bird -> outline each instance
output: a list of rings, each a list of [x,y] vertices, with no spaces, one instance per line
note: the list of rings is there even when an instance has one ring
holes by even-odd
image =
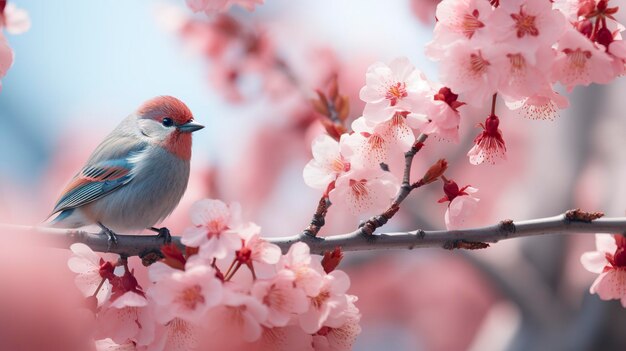
[[[158,96],[145,102],[133,113],[128,116],[100,143],[83,166],[62,191],[47,221],[48,226],[60,228],[75,228],[97,224],[108,237],[108,245],[117,244],[117,233],[147,229],[155,231],[166,240],[171,240],[168,228],[154,228],[155,224],[159,223],[173,212],[185,192],[190,172],[192,133],[205,127],[196,123],[190,109],[180,100],[171,96]]]

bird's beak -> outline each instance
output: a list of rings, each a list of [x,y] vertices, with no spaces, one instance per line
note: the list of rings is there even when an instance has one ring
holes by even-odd
[[[177,127],[178,130],[184,133],[191,133],[204,128],[204,126],[199,124],[192,121],[190,121]]]

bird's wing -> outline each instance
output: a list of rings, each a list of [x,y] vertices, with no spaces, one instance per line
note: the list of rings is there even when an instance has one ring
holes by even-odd
[[[86,165],[71,181],[63,191],[53,210],[52,214],[65,210],[75,208],[96,200],[123,186],[132,180],[134,175],[132,171],[136,165],[137,156],[147,149],[146,142],[140,142],[131,135],[125,135],[113,137],[113,133],[104,140],[91,156]]]
[[[78,207],[98,199],[106,195],[131,181],[133,177],[132,170],[134,165],[126,159],[119,159],[100,162],[96,164],[85,167],[77,174],[63,191],[52,213]]]

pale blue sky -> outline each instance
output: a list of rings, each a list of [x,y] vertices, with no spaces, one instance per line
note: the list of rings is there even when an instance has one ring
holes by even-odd
[[[233,131],[255,118],[255,107],[231,107],[210,87],[205,60],[184,51],[179,38],[161,28],[155,17],[155,0],[125,1],[15,0],[16,5],[29,11],[33,27],[25,34],[7,37],[15,53],[15,63],[3,80],[3,89],[0,93],[0,149],[11,151],[0,153],[0,175],[17,180],[37,180],[44,169],[50,153],[66,130],[83,130],[90,135],[104,135],[143,101],[155,95],[169,94],[179,97],[190,106],[197,119],[210,127],[196,137],[196,146],[204,150],[193,154],[206,160],[217,157],[209,152],[233,137]],[[372,0],[359,2],[358,17],[352,2],[331,0],[311,1],[267,0],[266,4],[247,16],[261,17],[270,23],[279,18],[287,18],[318,42],[329,44],[347,58],[361,51],[378,52],[381,60],[388,60],[398,55],[408,55],[434,79],[432,66],[423,56],[422,48],[428,37],[428,29],[419,26],[410,11],[408,1],[384,2]],[[172,4],[183,5],[184,1],[171,0]],[[247,114],[247,119],[233,117]]]

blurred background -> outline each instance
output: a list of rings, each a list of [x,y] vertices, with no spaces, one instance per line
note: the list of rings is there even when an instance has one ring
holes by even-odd
[[[0,101],[0,222],[37,225],[47,217],[60,190],[79,168],[102,138],[145,100],[157,95],[174,95],[188,104],[199,122],[209,127],[194,136],[191,185],[178,209],[164,224],[177,233],[189,225],[188,208],[196,200],[208,197],[241,202],[245,217],[261,225],[265,236],[294,235],[307,226],[321,194],[303,185],[302,170],[311,157],[310,141],[324,129],[310,103],[316,89],[325,90],[333,76],[338,76],[341,93],[350,96],[351,119],[359,116],[364,105],[357,99],[368,65],[405,55],[432,80],[437,80],[437,66],[424,57],[423,46],[431,39],[436,0],[361,1],[311,0],[267,0],[252,13],[236,8],[222,16],[193,15],[182,1],[91,2],[17,0],[13,3],[29,12],[33,28],[19,36],[7,36],[16,60],[3,81]],[[346,254],[343,266],[352,279],[351,293],[358,296],[363,329],[354,350],[626,350],[626,313],[617,301],[601,301],[587,292],[595,276],[581,268],[579,254],[595,249],[593,235],[553,236],[506,241],[479,252],[451,252],[433,249]],[[507,144],[509,161],[499,166],[471,166],[465,155],[489,109],[463,111],[459,145],[431,139],[416,159],[413,174],[420,174],[435,160],[445,157],[451,163],[447,175],[459,184],[477,187],[481,209],[470,225],[486,225],[507,218],[518,220],[556,215],[576,206],[620,217],[626,210],[626,118],[625,81],[621,78],[610,85],[579,88],[569,95],[571,106],[553,121],[531,120],[500,109],[501,125]],[[443,193],[439,182],[414,192],[385,231],[444,228],[445,204],[436,203]],[[352,231],[361,219],[331,209],[322,236]]]

